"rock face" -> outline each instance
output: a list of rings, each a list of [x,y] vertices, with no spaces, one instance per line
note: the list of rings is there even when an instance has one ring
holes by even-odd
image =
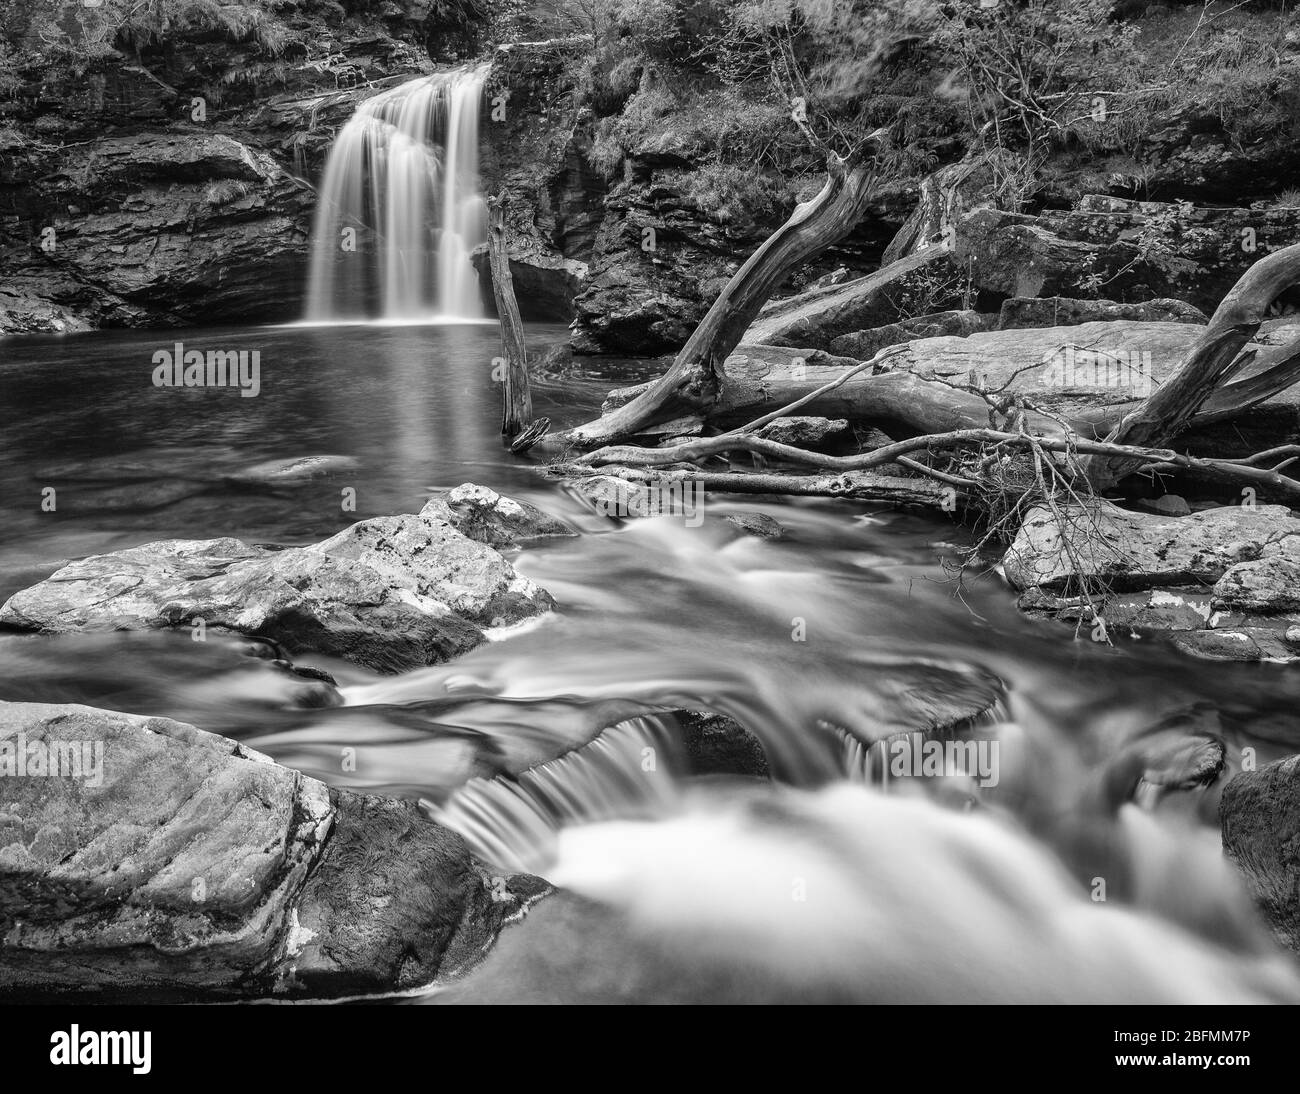
[[[1241,771],[1225,785],[1220,802],[1220,818],[1225,852],[1240,867],[1256,899],[1281,941],[1300,952],[1300,756],[1292,756],[1254,771]]]
[[[1300,209],[1220,209],[1088,195],[1071,211],[1048,210],[1035,216],[982,208],[970,212],[956,226],[951,258],[982,289],[1018,297],[1076,296],[1104,285],[1105,291],[1123,303],[1170,297],[1187,302],[1209,313],[1256,258],[1300,239]],[[1243,247],[1243,240],[1249,240],[1254,249]]]
[[[0,992],[31,998],[171,999],[300,994],[330,995],[407,987],[459,971],[478,958],[506,918],[546,889],[537,879],[514,877],[494,883],[455,834],[425,819],[411,804],[334,791],[238,744],[178,722],[74,706],[4,703],[0,705],[0,901]]]
[[[480,168],[486,193],[504,193],[507,249],[518,303],[524,318],[568,322],[575,316],[574,299],[585,290],[603,209],[606,181],[587,161],[591,142],[590,119],[579,117],[570,105],[575,94],[570,62],[577,47],[570,40],[501,47],[494,54],[484,94],[488,102],[497,100],[507,104],[503,114],[489,114],[481,129],[483,139]],[[483,286],[491,285],[485,247],[473,256]]]
[[[276,551],[231,539],[161,542],[70,563],[46,580],[14,595],[0,609],[0,626],[53,633],[90,629],[139,629],[199,625],[272,639],[292,654],[314,652],[340,657],[380,671],[396,671],[446,660],[483,642],[485,628],[517,622],[548,610],[553,603],[546,592],[518,574],[496,550],[459,532],[448,519],[448,503],[438,498],[420,514],[364,520],[315,545]],[[493,522],[480,505],[477,516],[456,514],[466,524],[477,522],[480,534],[504,541],[506,525]],[[494,495],[498,511],[509,500]]]
[[[48,260],[25,260],[11,251],[4,263],[22,262],[27,291],[61,307],[79,306],[93,292],[93,320],[106,326],[175,325],[238,319],[278,318],[295,313],[302,293],[312,201],[310,191],[289,177],[271,158],[226,135],[194,132],[106,138],[48,160],[51,173],[39,181],[48,198],[64,208],[39,230],[52,232]]]
[[[379,13],[301,0],[284,0],[266,18],[273,37],[252,33],[226,34],[201,11],[188,29],[171,28],[165,49],[142,38],[138,56],[112,53],[84,72],[26,57],[12,74],[17,83],[0,107],[0,262],[5,288],[0,300],[0,333],[87,329],[96,326],[162,327],[232,320],[288,320],[300,315],[314,194],[302,179],[316,176],[334,132],[376,82],[413,77],[431,65],[424,38],[437,23],[427,0],[396,0]],[[0,33],[24,38],[22,7],[0,17]]]

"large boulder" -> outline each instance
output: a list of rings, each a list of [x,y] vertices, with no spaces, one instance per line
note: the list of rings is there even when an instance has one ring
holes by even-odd
[[[1219,811],[1225,852],[1241,869],[1254,896],[1280,939],[1292,948],[1300,952],[1300,756],[1293,756],[1251,771],[1241,771],[1226,784],[1221,797]]]
[[[481,956],[506,918],[546,890],[529,877],[491,878],[456,834],[426,819],[409,803],[332,790],[232,741],[178,722],[70,705],[0,703],[0,890],[0,992],[25,998],[186,999],[304,994],[334,995],[408,988],[464,970]]]
[[[1215,508],[1182,517],[1127,511],[1100,499],[1086,508],[1060,506],[1061,520],[1046,506],[1031,508],[1001,563],[1007,579],[1015,588],[1061,589],[1082,579],[1103,582],[1115,588],[1146,588],[1194,583],[1212,585],[1239,563],[1275,558],[1300,562],[1300,523],[1284,505]]]
[[[1207,312],[1212,311],[1245,270],[1263,255],[1300,240],[1300,209],[1262,209],[1214,208],[1088,195],[1072,210],[1046,210],[1036,216],[978,207],[956,224],[951,257],[979,289],[1020,297],[1088,295],[1100,288],[1122,303],[1168,297],[1186,301]]]
[[[291,654],[315,652],[340,657],[382,671],[397,671],[446,660],[483,642],[485,628],[518,622],[550,609],[551,598],[486,544],[461,533],[447,518],[447,502],[437,498],[420,514],[364,520],[310,547],[275,550],[229,538],[204,541],[167,540],[70,563],[46,580],[15,594],[0,609],[0,626],[55,634],[83,630],[207,627],[273,639]]]
[[[1201,310],[1180,300],[1159,299],[1134,303],[1120,303],[1113,301],[1056,297],[1013,297],[1002,303],[995,330],[1073,326],[1100,321],[1173,322],[1205,325],[1209,319]]]

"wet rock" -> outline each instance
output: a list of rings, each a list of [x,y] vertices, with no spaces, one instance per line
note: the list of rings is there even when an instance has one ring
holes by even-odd
[[[1180,300],[1166,298],[1133,303],[1118,303],[1114,301],[1077,299],[1059,296],[1034,298],[1016,297],[1004,301],[994,330],[1072,326],[1101,321],[1168,322],[1206,324],[1209,318],[1199,309]]]
[[[465,483],[427,502],[420,516],[444,520],[468,538],[495,548],[512,547],[531,540],[554,537],[569,537],[577,535],[568,525],[533,505],[500,495],[486,487]]]
[[[458,616],[482,626],[510,625],[552,607],[549,595],[515,571],[500,554],[460,533],[449,525],[423,514],[373,518],[356,524],[303,552],[326,556],[331,560],[352,560],[378,572],[391,590],[407,591],[417,597],[449,607]],[[298,558],[286,551],[276,558],[290,572]]]
[[[601,515],[613,518],[628,517],[649,506],[650,488],[612,475],[597,475],[569,480],[566,484],[571,493],[593,510]]]
[[[340,473],[355,471],[360,467],[359,461],[352,457],[340,455],[323,454],[265,461],[229,474],[227,478],[232,481],[277,486],[294,485]]]
[[[1218,609],[1268,613],[1300,610],[1300,563],[1293,558],[1274,555],[1269,557],[1239,563],[1226,570],[1214,586],[1214,603]]]
[[[970,310],[954,310],[916,317],[867,330],[858,331],[833,338],[828,347],[831,353],[867,361],[885,347],[922,338],[945,336],[963,336],[992,329],[991,317]]]
[[[770,774],[767,758],[761,742],[731,718],[708,711],[678,711],[676,717],[682,732],[691,775],[734,775],[768,778]]]
[[[1135,593],[1119,595],[1106,600],[1102,613],[1108,627],[1116,627],[1139,633],[1203,630],[1212,625],[1216,615],[1211,607],[1210,596],[1204,593],[1185,589],[1154,589]]]
[[[1173,638],[1173,645],[1183,652],[1206,659],[1249,662],[1262,661],[1289,663],[1300,659],[1295,650],[1286,645],[1283,630],[1266,626],[1236,626],[1229,628],[1179,634]]]
[[[0,609],[0,623],[16,629],[46,632],[203,626],[271,639],[291,654],[318,652],[347,659],[381,671],[399,671],[446,660],[483,642],[483,628],[517,622],[550,609],[550,595],[517,573],[501,555],[431,513],[377,518],[360,522],[311,547],[272,550],[229,539],[202,541],[167,540],[68,564],[45,581],[13,595]]]
[[[1101,580],[1119,589],[1216,582],[1237,563],[1275,557],[1300,561],[1300,523],[1285,506],[1227,507],[1202,511],[1183,518],[1131,512],[1100,500],[1086,510],[1067,507],[1064,530],[1048,508],[1031,509],[1002,561],[1007,578],[1019,590],[1036,585],[1054,591],[1080,578]]]
[[[777,520],[765,514],[756,512],[742,512],[727,514],[724,519],[748,535],[765,539],[779,539],[784,535],[785,529]]]
[[[329,995],[399,989],[458,972],[482,955],[505,919],[546,889],[536,878],[493,878],[470,856],[460,837],[422,817],[412,804],[332,790],[232,741],[174,721],[68,705],[2,703],[0,712],[0,811],[0,929],[6,959],[0,963],[0,992],[31,998],[203,999],[284,994]],[[35,757],[52,752],[64,766],[74,757],[97,760],[71,775],[45,778],[31,772]],[[17,749],[26,757],[26,775],[5,769]]]
[[[1185,499],[1177,495],[1166,494],[1158,498],[1140,500],[1135,503],[1138,507],[1151,512],[1173,516],[1183,516],[1188,515],[1193,511]]]
[[[1292,756],[1253,771],[1241,771],[1224,786],[1219,811],[1225,852],[1243,872],[1255,899],[1281,941],[1300,952],[1300,756]]]

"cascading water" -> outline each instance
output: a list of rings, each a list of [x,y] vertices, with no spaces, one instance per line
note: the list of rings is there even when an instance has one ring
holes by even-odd
[[[486,236],[486,211],[478,180],[478,115],[488,65],[482,64],[412,80],[366,100],[339,134],[330,153],[320,190],[314,229],[307,319],[320,322],[380,317],[390,320],[477,319],[483,316],[482,301],[468,255]]]

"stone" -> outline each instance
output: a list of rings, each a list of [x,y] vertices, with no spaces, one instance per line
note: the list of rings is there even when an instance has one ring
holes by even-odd
[[[1254,897],[1279,938],[1292,949],[1300,952],[1300,756],[1291,756],[1251,771],[1241,771],[1226,783],[1220,799],[1219,813],[1225,853],[1241,870]]]
[[[1202,630],[1212,625],[1215,613],[1211,610],[1210,597],[1203,592],[1181,589],[1152,589],[1140,592],[1113,596],[1106,601],[1101,613],[1108,627],[1117,627],[1136,632],[1157,632]]]
[[[983,207],[967,213],[956,224],[951,258],[981,289],[1017,297],[1086,296],[1097,284],[1122,303],[1171,298],[1186,302],[1208,314],[1258,256],[1241,248],[1243,228],[1253,230],[1260,254],[1291,244],[1300,228],[1300,210],[1197,207],[1163,202],[1145,202],[1101,195],[1085,195],[1072,210],[1047,209],[1035,216]]]
[[[1066,506],[1064,533],[1047,507],[1030,509],[1002,563],[1008,581],[1018,590],[1038,586],[1057,591],[1079,578],[1101,581],[1118,590],[1189,584],[1211,585],[1235,564],[1274,556],[1300,562],[1300,523],[1285,506],[1223,507],[1177,517],[1132,512],[1100,500],[1086,510]]]
[[[159,542],[67,564],[43,582],[14,594],[0,609],[0,624],[21,630],[63,634],[70,631],[202,626],[270,638],[291,654],[322,653],[388,672],[442,662],[485,641],[484,629],[520,622],[551,609],[551,596],[521,575],[495,550],[462,534],[435,510],[426,514],[375,518],[357,523],[316,545],[280,550],[251,546],[234,539]]]
[[[1300,610],[1300,563],[1291,558],[1280,556],[1269,557],[1238,563],[1225,571],[1215,584],[1213,594],[1216,608],[1250,612],[1270,613]]]
[[[853,436],[848,419],[830,419],[812,416],[789,416],[776,419],[764,426],[758,432],[756,436],[779,443],[815,451],[826,451],[840,447],[851,441]]]
[[[495,548],[514,547],[532,540],[555,537],[571,537],[577,534],[566,523],[529,503],[506,497],[486,487],[465,483],[429,501],[421,511],[421,517],[443,519],[468,538]]]
[[[760,539],[779,539],[785,534],[785,528],[776,519],[765,514],[756,512],[728,513],[723,519],[746,534]]]
[[[1185,498],[1177,495],[1167,494],[1158,498],[1152,499],[1142,499],[1135,502],[1138,507],[1151,512],[1173,516],[1185,516],[1191,514],[1192,510]]]
[[[1074,326],[1097,321],[1172,322],[1205,325],[1209,317],[1199,309],[1180,300],[1166,298],[1132,303],[1119,303],[1114,301],[1078,299],[1059,297],[1014,297],[1003,301],[994,330]]]
[[[423,817],[412,803],[332,790],[239,744],[179,722],[72,705],[0,702],[0,877],[1,998],[179,1001],[286,995],[325,996],[398,990],[459,973],[478,960],[505,921],[546,891],[545,883],[523,876],[496,879],[470,855],[461,837]],[[57,756],[58,778],[30,773],[35,755]],[[28,774],[6,770],[20,744]]]
[[[767,778],[771,775],[766,754],[760,741],[731,718],[710,711],[696,710],[676,711],[676,719],[681,729],[691,775],[728,775]]]

